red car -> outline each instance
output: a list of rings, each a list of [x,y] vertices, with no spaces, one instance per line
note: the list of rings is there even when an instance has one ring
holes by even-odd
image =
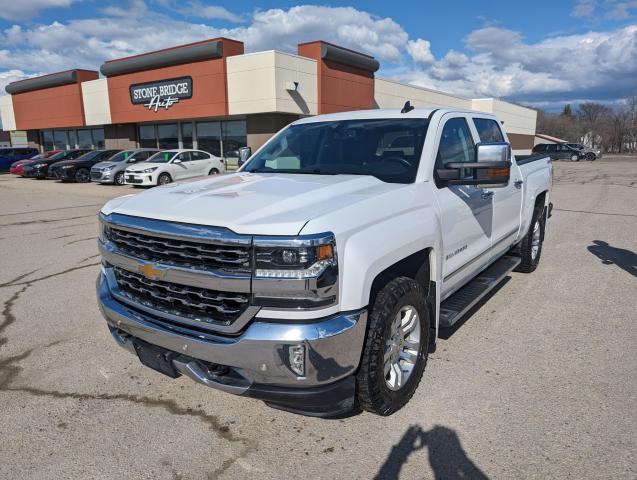
[[[23,168],[22,168],[24,164],[35,160],[48,158],[53,155],[62,151],[63,150],[52,150],[41,154],[39,154],[29,159],[21,160],[13,163],[10,168],[10,173],[16,175],[23,176]]]

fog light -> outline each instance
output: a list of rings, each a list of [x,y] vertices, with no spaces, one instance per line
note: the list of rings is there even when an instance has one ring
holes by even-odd
[[[292,371],[301,377],[305,377],[305,346],[301,344],[299,345],[289,346],[289,364]]]

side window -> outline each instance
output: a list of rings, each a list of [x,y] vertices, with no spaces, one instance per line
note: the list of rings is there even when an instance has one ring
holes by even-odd
[[[195,151],[191,152],[191,159],[196,161],[201,160],[205,160],[209,159],[209,156],[203,152],[198,151]]]
[[[496,120],[491,119],[479,118],[474,118],[473,121],[480,138],[480,141],[484,143],[503,142],[504,140],[501,130]]]
[[[442,131],[440,142],[436,159],[436,168],[444,168],[444,164],[461,162],[466,163],[475,162],[475,145],[472,138],[471,133],[465,118],[454,118],[447,121]],[[461,170],[461,176],[467,176],[469,171]]]
[[[188,162],[192,159],[191,158],[190,152],[184,152],[180,154],[175,158],[180,160],[183,162]]]

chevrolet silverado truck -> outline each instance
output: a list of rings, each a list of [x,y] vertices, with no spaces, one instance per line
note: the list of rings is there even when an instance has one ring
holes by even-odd
[[[372,110],[323,115],[296,120],[268,141],[236,173],[157,187],[144,193],[112,199],[101,209],[99,242],[102,264],[97,284],[98,303],[114,339],[147,366],[173,378],[184,375],[200,383],[228,393],[260,399],[276,408],[312,416],[339,416],[362,409],[382,415],[393,414],[410,400],[419,383],[440,329],[454,324],[511,271],[532,272],[539,263],[550,204],[552,166],[547,156],[515,157],[497,118],[490,114],[448,109],[406,109],[400,110]]]

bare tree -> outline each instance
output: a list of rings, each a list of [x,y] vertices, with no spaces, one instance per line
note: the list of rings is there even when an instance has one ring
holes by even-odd
[[[613,112],[610,108],[602,104],[591,102],[585,102],[578,105],[578,116],[581,123],[585,130],[584,136],[589,139],[590,147],[600,146],[601,141],[600,130],[602,124],[610,118]]]

